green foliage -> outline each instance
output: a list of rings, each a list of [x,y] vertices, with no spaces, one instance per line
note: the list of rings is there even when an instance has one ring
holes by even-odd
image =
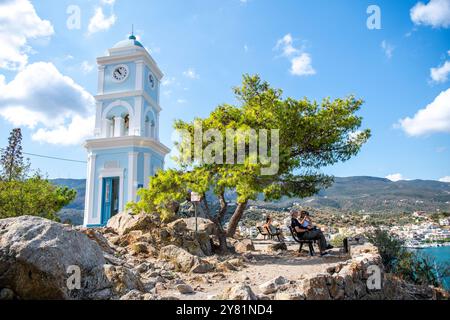
[[[29,164],[25,162],[23,158],[21,142],[22,140],[21,128],[17,128],[12,130],[8,139],[8,144],[7,148],[2,151],[0,159],[0,165],[2,169],[1,171],[0,180],[7,181],[18,180],[22,180],[24,179],[29,168]]]
[[[149,213],[159,213],[163,221],[171,218],[176,213],[174,209],[174,202],[180,202],[186,200],[187,192],[185,178],[179,171],[173,169],[165,171],[158,171],[156,175],[150,179],[148,188],[138,190],[139,201],[135,203],[133,202],[127,204],[127,209],[128,209],[137,214],[142,212]]]
[[[367,235],[368,241],[375,245],[378,249],[382,259],[383,264],[387,272],[393,272],[396,268],[399,259],[405,250],[403,241],[397,238],[390,235],[389,232],[382,230],[378,229],[373,232]]]
[[[396,274],[405,280],[416,284],[425,285],[432,285],[437,287],[442,285],[442,279],[450,275],[450,269],[449,264],[443,264],[437,265],[429,256],[406,249],[402,241],[390,235],[387,231],[376,230],[372,233],[367,235],[369,241],[377,247],[382,258],[383,264],[387,272]]]
[[[76,198],[76,191],[67,187],[60,187],[56,186],[46,179],[38,172],[30,176],[29,169],[29,162],[25,163],[23,159],[21,142],[22,136],[20,129],[14,129],[10,134],[8,147],[2,151],[0,163],[1,167],[0,192],[0,218],[16,217],[26,215],[38,216],[54,220],[58,220],[56,213]]]
[[[0,181],[0,218],[15,217],[25,215],[39,216],[53,220],[58,220],[56,213],[73,200],[76,195],[76,191],[65,187],[58,187],[54,185],[46,179],[42,178],[39,174],[35,175],[25,180]]]
[[[166,215],[168,201],[183,198],[188,190],[204,193],[211,189],[221,201],[221,207],[217,213],[219,225],[227,206],[223,196],[227,189],[236,190],[238,207],[230,221],[228,233],[232,236],[248,201],[256,199],[261,193],[269,200],[279,199],[284,196],[295,197],[305,197],[313,195],[321,189],[331,185],[333,178],[322,174],[317,170],[324,166],[347,160],[358,153],[361,147],[370,138],[370,130],[359,131],[363,119],[355,114],[364,102],[352,96],[342,99],[325,99],[320,103],[306,99],[296,100],[292,98],[283,99],[281,90],[272,88],[258,76],[244,75],[242,86],[234,89],[238,106],[225,104],[218,106],[207,118],[196,118],[193,122],[176,121],[174,127],[195,137],[195,127],[200,124],[204,133],[211,128],[226,138],[228,130],[240,130],[251,129],[257,131],[274,129],[280,131],[278,171],[271,175],[263,175],[261,170],[267,167],[259,161],[256,165],[247,155],[244,163],[238,164],[236,151],[233,163],[225,163],[226,143],[223,143],[223,150],[214,150],[211,154],[219,160],[222,154],[223,163],[218,162],[212,163],[190,161],[195,148],[194,139],[186,146],[180,146],[182,156],[177,160],[183,170],[160,174],[151,180],[149,189],[140,191],[141,202],[128,206],[135,211],[150,211],[157,210]],[[247,154],[250,147],[250,137],[246,136],[243,140]],[[202,140],[202,150],[207,149],[211,142]],[[271,157],[271,138],[268,137],[268,157]],[[235,151],[239,139],[235,137],[234,143]],[[190,155],[186,158],[186,149]]]
[[[349,237],[349,235],[345,234],[341,234],[334,236],[332,240],[331,238],[330,244],[334,246],[335,247],[343,247],[343,242],[345,238]]]

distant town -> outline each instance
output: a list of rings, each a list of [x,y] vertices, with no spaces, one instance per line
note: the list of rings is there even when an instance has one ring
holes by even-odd
[[[386,230],[397,237],[404,242],[406,247],[411,248],[421,248],[445,246],[450,246],[450,215],[446,213],[429,213],[422,211],[418,211],[411,214],[391,214],[388,218],[382,215],[356,214],[332,214],[309,208],[307,210],[312,210],[314,219],[319,227],[324,231],[327,238],[331,241],[335,240],[338,241],[346,237],[360,238],[376,229]],[[287,241],[293,241],[288,228],[290,222],[289,207],[282,211],[269,210],[258,206],[251,206],[248,210],[246,219],[242,221],[239,227],[240,234],[245,237],[255,238],[262,237],[257,227],[263,224],[265,217],[272,216],[276,224],[282,229]],[[386,223],[382,223],[385,218]]]

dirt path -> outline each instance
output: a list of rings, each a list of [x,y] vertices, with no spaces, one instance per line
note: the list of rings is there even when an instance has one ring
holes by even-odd
[[[298,280],[309,274],[325,273],[328,267],[337,262],[348,260],[336,249],[332,250],[330,256],[323,257],[317,256],[311,257],[308,252],[304,249],[302,253],[298,254],[298,244],[288,244],[288,251],[277,253],[269,253],[265,251],[270,241],[255,241],[255,247],[256,251],[251,253],[254,258],[252,262],[246,262],[241,270],[222,274],[210,274],[199,276],[192,276],[185,279],[192,287],[196,288],[196,293],[189,295],[182,295],[174,290],[168,290],[164,294],[178,297],[184,300],[204,300],[220,293],[226,288],[241,283],[245,283],[249,285],[256,294],[260,294],[259,284],[260,285],[279,276],[282,276],[290,280]]]

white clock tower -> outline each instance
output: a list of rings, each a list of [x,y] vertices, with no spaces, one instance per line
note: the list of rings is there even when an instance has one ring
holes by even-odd
[[[159,141],[159,121],[161,109],[159,102],[160,92],[160,85],[163,75],[154,60],[133,34],[128,39],[118,42],[113,48],[109,49],[109,55],[97,58],[98,68],[98,95],[95,96],[96,102],[95,138],[86,141],[85,146],[88,153],[87,183],[86,187],[84,225],[90,227],[104,226],[111,217],[124,210],[126,203],[137,200],[137,190],[147,185],[150,177],[155,174],[157,170],[164,167],[164,159],[170,150]]]

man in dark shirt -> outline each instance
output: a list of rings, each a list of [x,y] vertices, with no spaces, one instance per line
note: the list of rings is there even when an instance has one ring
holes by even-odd
[[[328,245],[324,236],[321,230],[317,229],[311,230],[302,226],[298,219],[299,215],[299,211],[292,211],[291,216],[292,216],[291,225],[292,229],[298,234],[299,239],[304,240],[313,240],[311,241],[317,240],[319,245],[320,255],[322,256],[328,254],[325,250],[333,248],[329,245]]]

